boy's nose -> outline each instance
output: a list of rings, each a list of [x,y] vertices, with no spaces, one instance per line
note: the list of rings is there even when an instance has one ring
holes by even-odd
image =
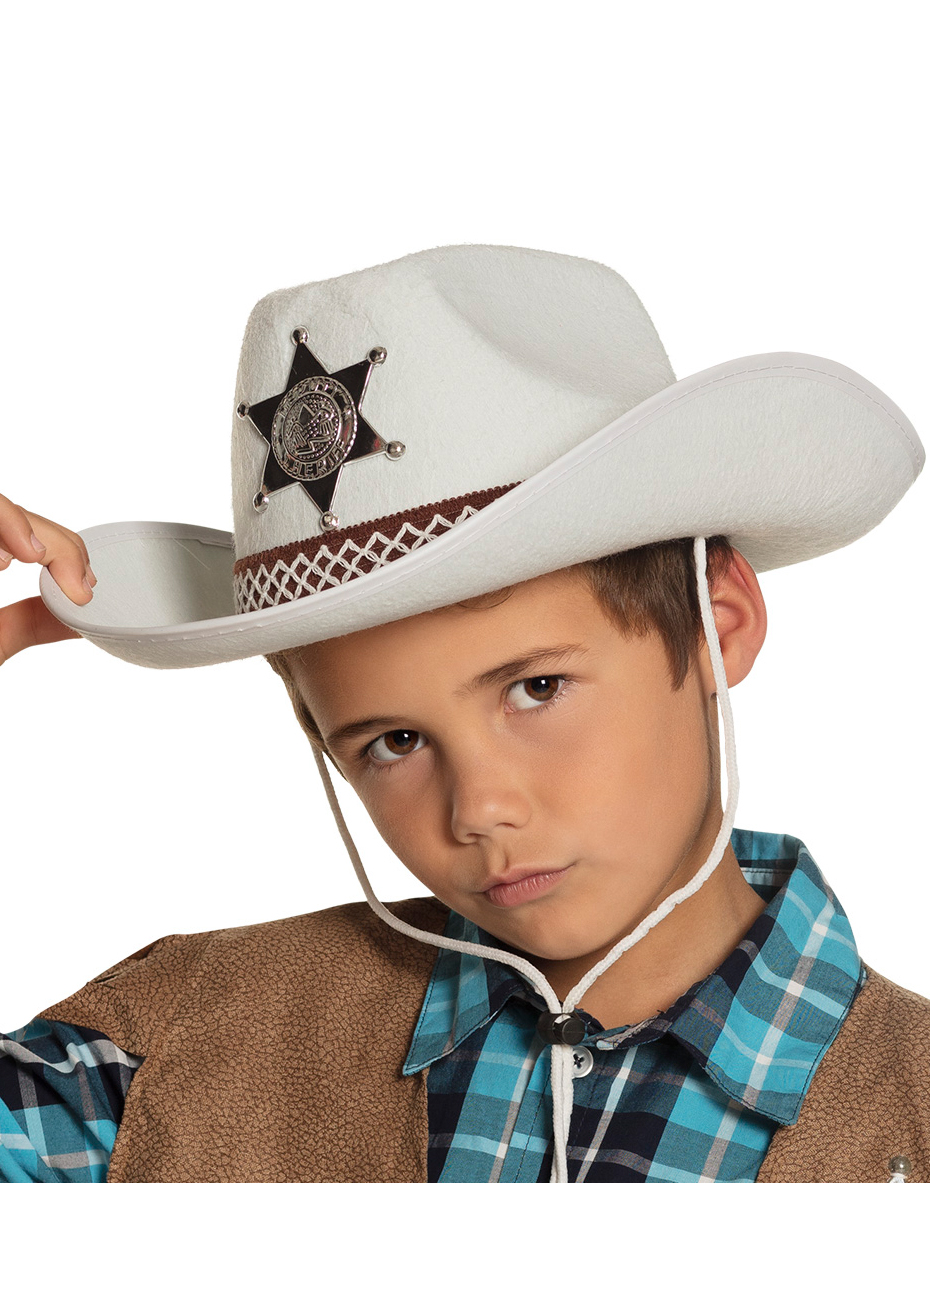
[[[451,795],[451,826],[454,839],[467,844],[492,833],[500,826],[520,828],[528,821],[532,810],[529,796],[512,769],[507,767],[493,768],[486,764],[479,763],[457,770],[452,780]]]

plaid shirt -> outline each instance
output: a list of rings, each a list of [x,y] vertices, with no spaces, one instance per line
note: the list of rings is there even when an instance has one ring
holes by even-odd
[[[117,1048],[103,1033],[38,1018],[24,1028],[0,1038],[0,1181],[29,1182],[104,1181],[132,1075],[144,1060]]]
[[[795,1121],[814,1072],[841,1025],[865,976],[846,916],[802,843],[790,837],[735,830],[731,840],[748,883],[767,901],[767,907],[724,963],[656,1018],[608,1031],[584,1012],[588,1033],[579,1052],[568,1152],[571,1181],[753,1181],[777,1126]],[[551,1156],[551,1109],[548,1048],[535,1033],[542,1002],[518,973],[499,963],[440,949],[404,1069],[408,1075],[428,1066],[429,1180],[529,1182],[548,1181]],[[104,1181],[130,1079],[143,1059],[123,1052],[98,1031],[40,1020],[0,1040],[0,1181]],[[489,943],[496,942],[456,913],[450,913],[446,935]]]
[[[693,986],[663,1013],[634,1025],[607,1030],[579,1008],[589,1032],[575,1053],[576,1075],[567,1153],[570,1180],[650,1182],[754,1181],[776,1128],[796,1121],[814,1072],[838,1032],[865,975],[846,915],[802,843],[788,836],[734,830],[731,841],[746,880],[768,904],[739,944],[714,973]],[[549,1050],[535,1029],[544,1003],[520,975],[502,963],[441,950],[404,1069],[408,1075],[428,1066],[429,1176],[431,1182],[548,1182],[553,1149]],[[458,914],[450,914],[446,935],[489,944],[498,943]]]

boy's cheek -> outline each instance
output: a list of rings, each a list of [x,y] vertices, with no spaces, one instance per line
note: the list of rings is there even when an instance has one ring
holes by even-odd
[[[359,795],[378,833],[398,859],[422,882],[418,867],[435,865],[435,853],[430,857],[431,850],[436,850],[439,827],[435,808],[422,792],[416,795],[399,795],[393,800],[386,800],[382,795],[377,802],[369,794],[361,793]]]

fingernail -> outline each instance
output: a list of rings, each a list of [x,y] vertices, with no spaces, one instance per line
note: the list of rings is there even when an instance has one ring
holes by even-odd
[[[97,579],[90,565],[87,565],[85,576],[92,586],[96,585]]]
[[[88,594],[92,596],[93,594],[93,590],[88,580],[86,574],[83,579],[83,587]]]
[[[37,553],[44,553],[47,547],[32,533],[31,538],[31,542],[34,549]]]
[[[0,563],[4,564],[8,564],[12,559],[12,554],[4,550],[0,549]]]

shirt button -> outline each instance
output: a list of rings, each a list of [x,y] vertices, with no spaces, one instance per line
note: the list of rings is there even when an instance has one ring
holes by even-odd
[[[590,1049],[584,1046],[579,1045],[572,1048],[572,1078],[582,1078],[588,1075],[592,1068],[594,1063],[593,1055]]]

